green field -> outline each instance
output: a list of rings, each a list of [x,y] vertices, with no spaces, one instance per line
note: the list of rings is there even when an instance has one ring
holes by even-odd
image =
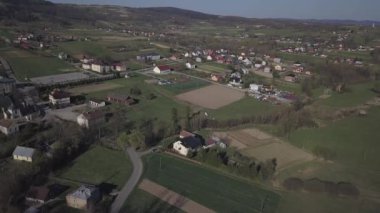
[[[244,98],[236,102],[216,110],[214,110],[209,112],[209,116],[218,120],[239,119],[239,118],[259,115],[266,114],[270,113],[281,108],[283,106],[277,106],[271,103],[256,100],[255,98],[251,97],[244,97]]]
[[[337,93],[333,93],[330,97],[326,99],[320,100],[317,103],[328,106],[333,107],[350,107],[357,106],[361,104],[363,104],[367,101],[375,97],[376,93],[372,92],[371,90],[374,84],[374,83],[370,82],[372,83],[358,84],[350,86],[349,87],[349,91],[342,94]]]
[[[165,85],[162,87],[168,90],[174,94],[178,94],[186,92],[203,87],[207,86],[211,83],[208,83],[208,82],[196,79],[192,79],[186,82],[181,82],[168,85]]]
[[[120,151],[116,151],[101,147],[97,146],[89,150],[85,153],[78,157],[73,163],[73,165],[63,171],[59,176],[61,178],[77,182],[90,184],[94,184],[107,183],[114,184],[120,189],[125,183],[128,179],[132,171],[132,166],[126,154]]]
[[[133,106],[125,108],[128,118],[134,121],[138,121],[145,118],[148,119],[156,119],[160,121],[167,122],[171,119],[171,112],[172,108],[177,108],[180,116],[185,109],[185,105],[175,101],[171,96],[172,94],[159,86],[148,84],[144,82],[147,78],[147,77],[140,75],[131,78],[125,79],[118,79],[107,82],[121,85],[122,87],[115,89],[92,93],[87,96],[101,98],[105,99],[108,94],[113,92],[117,93],[126,94],[130,94],[130,89],[133,87],[138,87],[142,91],[142,95],[133,97],[138,99],[139,103]],[[158,97],[152,100],[146,100],[145,95],[153,93]],[[116,107],[114,104],[110,106]]]
[[[226,72],[228,69],[229,71],[228,66],[222,64],[210,63],[205,63],[203,64],[199,64],[197,69],[201,70],[202,71],[211,72],[209,73],[220,72]]]
[[[155,212],[160,213],[158,212],[167,213],[179,213],[183,212],[183,211],[169,204],[150,194],[149,193],[139,189],[135,189],[129,197],[127,201],[124,205],[121,211],[124,212]]]
[[[218,212],[260,212],[264,201],[264,208],[261,212],[275,212],[280,198],[278,194],[266,190],[255,184],[229,177],[224,174],[208,168],[170,156],[153,154],[148,156],[144,160],[146,165],[145,170],[144,177],[185,196],[201,204]]]
[[[22,79],[43,76],[56,74],[60,74],[74,71],[78,71],[76,68],[59,59],[54,57],[49,57],[41,56],[22,50],[12,49],[5,52],[2,52],[2,56],[6,59],[11,66],[15,74],[18,79]]]

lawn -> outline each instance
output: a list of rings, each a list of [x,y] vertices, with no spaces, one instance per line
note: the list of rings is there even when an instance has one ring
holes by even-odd
[[[259,212],[264,204],[264,209],[260,212],[275,212],[280,198],[278,194],[266,190],[257,185],[250,182],[225,176],[224,174],[196,164],[182,160],[172,156],[154,154],[148,156],[144,159],[146,167],[144,177],[180,194],[218,212]]]
[[[23,50],[11,49],[11,51],[2,52],[2,56],[6,59],[11,66],[15,74],[18,79],[22,79],[43,76],[56,74],[60,74],[74,71],[78,71],[76,68],[57,58],[53,57],[46,57],[37,55]]]
[[[375,97],[376,93],[372,92],[371,90],[374,84],[372,81],[371,83],[359,84],[349,86],[349,91],[342,94],[337,93],[333,92],[331,96],[329,98],[320,100],[317,103],[328,106],[333,107],[353,107],[358,105],[363,104],[367,101]]]
[[[179,213],[184,212],[174,206],[173,206],[146,192],[140,189],[136,188],[129,197],[122,209],[121,212],[150,212],[175,213]]]
[[[128,179],[132,171],[132,166],[126,154],[121,151],[112,150],[98,146],[95,146],[80,156],[73,162],[72,166],[64,170],[59,176],[61,178],[79,182],[83,183],[94,184],[107,183],[114,184],[120,189]]]
[[[198,69],[204,71],[212,73],[217,72],[224,72],[228,70],[228,66],[220,64],[220,65],[213,63],[206,63],[204,64],[200,64],[198,65]]]
[[[209,116],[218,120],[239,119],[239,118],[252,116],[270,113],[276,110],[281,108],[281,106],[277,106],[271,103],[259,101],[252,97],[246,97],[234,103],[218,109],[209,112]]]
[[[297,130],[289,136],[289,141],[293,144],[306,149],[311,150],[318,146],[325,147],[335,152],[336,152],[336,160],[346,165],[349,165],[356,168],[378,170],[378,165],[380,165],[380,158],[377,151],[380,150],[380,145],[379,141],[380,135],[380,108],[378,107],[368,111],[368,115],[365,117],[361,117],[355,116],[343,119],[332,123],[322,128],[306,128]]]

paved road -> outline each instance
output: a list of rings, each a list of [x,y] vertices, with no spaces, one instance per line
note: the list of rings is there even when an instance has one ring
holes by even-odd
[[[111,213],[119,213],[123,205],[127,199],[130,194],[136,186],[142,174],[143,170],[143,163],[142,163],[140,154],[137,153],[134,148],[127,148],[127,153],[131,161],[133,166],[133,170],[132,174],[127,182],[119,193],[119,194],[114,201],[111,207]]]

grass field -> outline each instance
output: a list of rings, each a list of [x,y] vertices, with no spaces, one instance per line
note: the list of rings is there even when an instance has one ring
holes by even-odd
[[[179,213],[184,212],[179,209],[175,207],[170,205],[156,197],[140,189],[136,188],[129,197],[122,209],[121,211],[124,212],[156,212],[175,213]]]
[[[201,71],[209,72],[211,73],[220,72],[224,72],[228,70],[228,67],[224,65],[218,65],[214,63],[205,63],[203,64],[199,64],[197,69]]]
[[[320,100],[317,103],[328,106],[333,107],[351,107],[363,104],[367,101],[375,97],[376,93],[372,92],[371,90],[374,84],[374,83],[370,82],[372,83],[358,84],[350,86],[349,87],[349,91],[342,94],[336,93],[332,93],[332,94],[329,98]]]
[[[138,87],[142,91],[142,95],[132,97],[139,99],[139,103],[133,106],[127,108],[127,114],[128,118],[134,121],[137,121],[144,118],[149,119],[156,119],[160,121],[166,122],[170,120],[171,116],[171,112],[172,108],[178,108],[180,117],[186,106],[173,100],[175,98],[171,98],[171,93],[155,85],[151,85],[144,82],[147,78],[147,77],[140,75],[136,76],[131,78],[125,79],[118,79],[106,82],[112,84],[120,85],[120,87],[115,89],[100,91],[92,93],[89,93],[88,97],[95,97],[105,99],[108,94],[113,92],[117,93],[126,94],[130,94],[130,89],[133,87]],[[144,96],[151,93],[157,94],[155,95],[158,97],[152,100],[147,100]],[[115,106],[113,103],[113,107]]]
[[[326,127],[315,129],[300,129],[291,134],[289,138],[290,142],[298,146],[312,151],[316,146],[320,146],[328,148],[336,152],[336,160],[344,164],[348,164],[354,167],[359,167],[363,169],[369,169],[378,170],[378,165],[380,165],[380,158],[378,155],[378,150],[380,150],[380,143],[377,142],[380,137],[380,130],[379,132],[380,124],[379,122],[380,118],[380,108],[378,107],[369,111],[367,117],[351,117],[332,123]]]
[[[262,212],[275,212],[280,198],[278,194],[265,190],[254,184],[243,181],[226,176],[221,173],[206,168],[171,156],[154,154],[146,157],[144,160],[146,165],[144,177],[180,194],[218,212],[260,212],[264,201],[264,208]]]
[[[120,189],[128,179],[132,171],[132,166],[128,158],[124,153],[120,151],[116,151],[101,147],[97,146],[89,150],[85,153],[80,156],[74,161],[72,166],[64,170],[59,176],[61,178],[79,182],[83,183],[94,184],[107,183],[114,184]]]
[[[11,49],[10,51],[2,52],[2,56],[6,59],[11,66],[17,78],[20,79],[30,78],[56,74],[60,74],[68,72],[77,71],[74,67],[57,58],[53,57],[49,57],[39,56],[28,52],[23,50]]]
[[[277,106],[270,103],[259,101],[251,97],[246,97],[234,103],[216,110],[213,110],[209,112],[209,116],[218,120],[238,119],[239,118],[264,114],[273,112],[273,111],[281,108],[281,106]]]
[[[179,93],[187,92],[191,90],[198,89],[202,87],[208,86],[209,84],[208,82],[196,79],[191,79],[188,81],[184,82],[180,82],[168,85],[165,85],[162,87],[168,90],[174,94],[181,94]]]

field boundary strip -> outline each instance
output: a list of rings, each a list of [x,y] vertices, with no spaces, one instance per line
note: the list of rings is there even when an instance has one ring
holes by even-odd
[[[198,212],[207,213],[212,213],[216,212],[194,201],[183,196],[164,187],[158,184],[147,179],[145,179],[139,184],[139,188],[149,193],[170,204],[171,205],[176,207],[186,212],[193,213],[200,213]]]

